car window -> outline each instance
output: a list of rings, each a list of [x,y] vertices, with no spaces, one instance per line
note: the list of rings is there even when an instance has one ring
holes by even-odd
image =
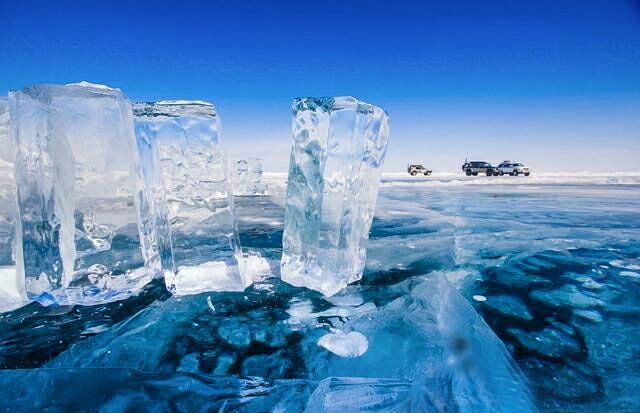
[[[524,166],[520,163],[517,163],[512,166]]]

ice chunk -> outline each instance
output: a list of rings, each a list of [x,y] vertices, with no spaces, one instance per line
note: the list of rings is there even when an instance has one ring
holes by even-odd
[[[368,350],[359,357],[346,358],[333,354],[321,347],[312,345],[316,335],[308,330],[301,345],[305,350],[305,363],[310,379],[319,380],[329,377],[361,377],[411,380],[415,384],[425,380],[430,382],[429,388],[443,393],[429,395],[432,404],[449,407],[452,411],[471,412],[528,412],[535,411],[528,389],[518,369],[504,346],[473,308],[444,277],[433,276],[420,281],[416,279],[404,287],[410,291],[374,311],[348,316],[343,329],[360,332],[368,341]],[[400,287],[392,286],[389,290]]]
[[[234,178],[234,196],[260,196],[267,195],[267,188],[266,184],[262,182],[262,176],[263,172],[262,163],[262,159],[258,158],[249,158],[246,160],[237,160]]]
[[[524,321],[529,321],[533,320],[533,315],[525,303],[517,297],[508,295],[501,295],[497,296],[488,296],[484,302],[484,308],[489,311],[501,317],[511,318]]]
[[[204,291],[215,290],[235,291],[242,290],[252,282],[252,276],[246,271],[239,241],[233,201],[229,183],[224,150],[220,134],[219,118],[214,105],[199,101],[163,101],[154,103],[141,103],[134,105],[136,135],[140,145],[150,145],[151,160],[147,166],[153,169],[148,180],[155,182],[162,179],[168,211],[164,212],[162,197],[158,197],[157,214],[168,214],[170,238],[173,249],[173,258],[177,267],[175,275],[169,272],[165,276],[166,287],[173,293],[178,295],[193,294]],[[153,166],[156,155],[159,160],[158,167]],[[162,223],[164,218],[157,218]],[[157,149],[157,155],[152,154]]]
[[[587,295],[578,290],[574,285],[564,285],[564,286],[555,290],[545,291],[547,290],[536,290],[530,294],[531,299],[536,302],[553,307],[566,307],[582,309],[593,307],[598,307],[604,304],[600,299]]]
[[[385,157],[389,133],[388,115],[382,109],[362,102],[352,97],[331,98],[298,98],[293,103],[293,142],[289,170],[281,269],[282,279],[290,284],[307,287],[321,292],[328,296],[335,294],[349,283],[361,279],[364,268],[367,242],[379,187],[381,169]]]
[[[25,275],[27,296],[43,303],[86,304],[117,300],[136,292],[162,270],[157,253],[155,227],[148,219],[149,196],[142,180],[140,162],[134,135],[130,103],[120,90],[85,83],[70,85],[38,85],[9,93],[12,137],[15,145],[17,195],[20,218],[17,230],[17,273]]]
[[[521,346],[527,350],[547,358],[556,358],[560,359],[572,355],[576,354],[582,351],[580,343],[573,338],[569,336],[557,329],[552,327],[548,327],[539,332],[530,332],[515,328],[508,329],[507,334],[511,335]]]
[[[5,97],[0,97],[0,312],[8,311],[23,305],[26,300],[26,295],[24,287],[24,276],[16,271],[15,225],[17,216],[16,193],[14,166],[15,155],[11,138],[9,132],[9,119],[8,102]]]
[[[259,412],[304,412],[307,399],[318,384],[305,380],[276,380],[272,381],[256,378],[240,378],[236,376],[226,376],[178,372],[142,372],[134,369],[116,368],[103,369],[89,368],[69,369],[0,370],[0,385],[6,397],[0,398],[0,410],[18,413],[37,411],[99,411],[103,412],[136,411],[150,411],[197,412],[201,411],[246,413]]]
[[[426,381],[413,382],[408,380],[376,378],[328,378],[321,381],[307,402],[306,413],[339,413],[348,412],[352,413],[379,412],[432,412],[455,411],[440,403],[449,396],[444,394],[447,389],[442,389]]]

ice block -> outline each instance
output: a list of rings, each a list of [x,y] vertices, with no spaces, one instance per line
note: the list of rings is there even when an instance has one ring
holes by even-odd
[[[37,85],[9,93],[12,138],[15,146],[15,170],[19,216],[16,233],[17,272],[24,275],[27,296],[44,304],[93,304],[121,299],[138,291],[155,276],[163,272],[158,253],[156,228],[149,218],[150,195],[144,184],[134,133],[131,104],[120,90],[84,82],[66,85]]]
[[[368,236],[373,217],[379,187],[381,170],[385,157],[389,134],[389,121],[387,113],[378,107],[360,101],[352,97],[337,97],[333,98],[300,98],[293,101],[293,144],[290,158],[281,267],[281,277],[286,282],[320,291],[330,297],[350,283],[360,279],[364,269]]]
[[[251,277],[246,276],[238,234],[232,194],[229,182],[224,149],[220,133],[219,118],[214,105],[199,101],[161,101],[152,103],[137,103],[134,107],[137,141],[149,142],[155,146],[159,160],[158,171],[147,175],[158,174],[164,186],[171,243],[177,270],[173,276],[165,276],[166,287],[175,295],[193,294],[205,291],[239,291],[251,284]]]

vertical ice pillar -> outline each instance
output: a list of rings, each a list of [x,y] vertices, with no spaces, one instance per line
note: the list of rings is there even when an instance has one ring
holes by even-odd
[[[385,157],[389,133],[388,116],[384,110],[350,97],[330,98],[300,98],[293,101],[293,143],[290,161],[283,241],[283,254],[281,264],[281,277],[286,282],[320,291],[326,295],[333,295],[349,283],[361,279],[365,263],[366,247],[378,192],[382,165]]]
[[[9,119],[8,102],[5,97],[0,97],[0,312],[11,310],[23,304],[26,298],[24,288],[24,275],[16,272],[15,224],[17,216],[15,175],[14,170],[14,153],[13,146],[9,132]]]
[[[252,282],[244,271],[233,201],[228,178],[225,156],[220,134],[219,120],[214,106],[206,102],[192,101],[163,101],[155,103],[141,103],[134,105],[136,139],[156,145],[160,178],[163,182],[168,209],[170,236],[177,272],[173,275],[165,276],[166,287],[173,293],[179,295],[198,293],[204,291],[233,291],[242,290]]]
[[[124,298],[140,289],[162,270],[158,252],[156,228],[149,214],[150,198],[143,181],[139,156],[136,145],[130,102],[119,90],[84,82],[70,85],[37,85],[10,93],[9,100],[12,134],[16,157],[15,167],[18,205],[20,219],[17,232],[17,270],[24,273],[27,296],[43,303],[76,304],[91,304]]]

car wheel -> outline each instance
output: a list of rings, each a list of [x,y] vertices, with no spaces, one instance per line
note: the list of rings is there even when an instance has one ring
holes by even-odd
[[[471,170],[467,169],[466,171],[466,175],[469,176],[473,175],[472,174]]]
[[[491,171],[487,171],[486,174],[488,176],[492,176],[492,172]]]
[[[501,170],[499,173],[499,176],[503,176],[504,174],[503,170],[502,172]]]
[[[412,176],[416,176],[417,172],[413,171],[410,173]]]
[[[525,176],[529,176],[531,174],[529,173],[524,173]]]
[[[518,176],[518,172],[519,171],[515,170],[512,172],[512,176]]]
[[[471,174],[474,176],[477,176],[478,174],[479,173],[475,172]]]
[[[428,176],[428,173],[426,172],[425,171],[424,176]]]

